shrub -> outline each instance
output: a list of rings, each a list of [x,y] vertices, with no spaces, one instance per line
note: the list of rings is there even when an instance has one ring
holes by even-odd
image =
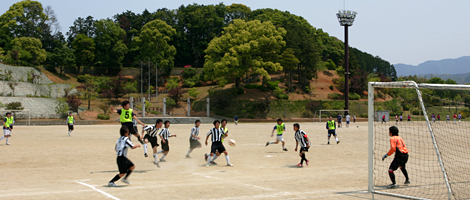
[[[186,67],[186,65],[182,73],[183,80],[184,79],[186,79],[194,77],[197,73],[197,70],[196,69],[191,67],[192,66]]]
[[[293,87],[292,85],[293,90],[296,90],[297,88],[298,87],[294,85]]]
[[[88,81],[93,79],[93,77],[91,75],[87,74],[83,75],[78,75],[77,78],[77,82],[83,83],[90,82]]]
[[[411,111],[412,114],[415,115],[420,115],[420,110],[417,108],[412,108]]]
[[[332,94],[328,94],[328,98],[331,99],[338,100],[343,98],[343,95],[335,93],[330,93]]]
[[[403,110],[405,111],[409,111],[412,105],[410,104],[403,104]]]
[[[330,90],[334,90],[334,86],[332,85],[330,85],[329,88]]]
[[[60,118],[66,118],[68,115],[69,108],[67,102],[63,99],[58,99],[57,102],[57,106],[55,107],[55,111],[58,115],[59,113]]]
[[[364,113],[363,113],[359,115],[361,117],[368,118],[368,114]]]
[[[97,117],[97,119],[105,120],[109,120],[110,119],[110,115],[100,114],[98,114]]]
[[[174,89],[172,88],[177,88],[179,84],[179,78],[177,77],[172,77],[167,79],[166,89],[169,90]]]
[[[359,100],[360,99],[360,95],[356,93],[352,93],[350,94],[349,95],[349,100]]]
[[[196,88],[192,88],[188,90],[188,94],[195,99],[197,98],[197,95],[201,92],[197,91],[197,89]]]
[[[305,86],[305,92],[308,94],[310,94],[312,89],[314,88],[311,89],[310,86]]]
[[[7,110],[23,110],[24,108],[22,107],[22,103],[20,102],[12,102],[10,103],[9,103],[5,105]]]
[[[281,93],[277,93],[276,96],[278,99],[287,99],[285,100],[289,99],[289,96],[287,94]]]
[[[277,87],[278,89],[278,85],[280,81],[266,81],[267,88],[271,90],[272,91],[274,91]]]
[[[183,86],[189,88],[193,87],[197,84],[193,81],[192,80],[192,79],[185,79],[183,82]]]
[[[260,89],[264,86],[260,85],[252,84],[248,84],[244,86],[245,88],[250,89]]]

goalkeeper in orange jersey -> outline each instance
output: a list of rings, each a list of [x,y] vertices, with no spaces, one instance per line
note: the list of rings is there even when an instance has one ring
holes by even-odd
[[[391,146],[391,147],[387,154],[386,154],[382,157],[382,161],[383,160],[394,153],[395,153],[395,157],[390,166],[388,171],[392,184],[387,187],[387,188],[392,189],[397,187],[395,179],[394,171],[396,171],[399,167],[406,179],[404,183],[405,184],[410,184],[410,183],[407,171],[405,167],[408,160],[408,153],[409,153],[408,149],[407,149],[403,139],[398,135],[399,131],[397,127],[392,125],[389,129],[390,142]]]

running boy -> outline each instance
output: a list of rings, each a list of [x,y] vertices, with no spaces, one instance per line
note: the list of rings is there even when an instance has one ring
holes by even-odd
[[[136,115],[130,107],[130,102],[126,100],[122,102],[122,109],[118,109],[117,112],[120,116],[120,121],[122,125],[122,126],[126,126],[131,134],[138,138],[138,141],[143,144],[143,142],[137,131],[134,127],[134,125],[132,119],[136,120],[139,123],[143,125],[141,126],[145,126],[145,124],[140,121],[136,116]]]
[[[350,122],[350,116],[348,113],[346,116],[346,126],[348,129]]]
[[[238,123],[238,119],[239,119],[237,115],[236,117],[235,115],[234,120],[235,125],[239,124]]]
[[[280,117],[277,121],[277,123],[272,131],[271,137],[275,136],[274,135],[274,131],[277,131],[277,136],[276,141],[271,142],[267,142],[266,145],[267,147],[270,144],[278,144],[281,140],[282,144],[282,148],[284,151],[288,151],[285,147],[285,142],[282,136],[284,131],[286,130],[285,125]]]
[[[202,145],[201,144],[198,140],[200,139],[199,134],[199,127],[201,123],[199,119],[195,121],[195,128],[194,126],[191,130],[191,134],[189,140],[190,146],[188,152],[186,156],[186,158],[192,158],[188,155],[196,148],[201,148]]]
[[[6,138],[6,145],[10,145],[9,140],[9,138],[11,134],[11,126],[10,126],[12,122],[11,121],[11,117],[12,113],[7,111],[6,116],[3,121],[3,128],[4,136],[3,136],[0,138],[0,142],[3,138]]]
[[[209,136],[211,136],[212,143],[211,148],[211,153],[208,158],[206,166],[209,166],[211,160],[216,152],[216,151],[221,152],[223,152],[227,161],[227,166],[234,166],[230,162],[228,154],[222,142],[223,135],[225,134],[225,137],[229,135],[223,131],[219,126],[220,126],[220,121],[216,119],[213,123],[215,127],[210,130],[207,134],[205,142],[206,146],[208,145],[207,139],[208,141]]]
[[[178,135],[171,135],[169,131],[170,123],[168,120],[164,122],[165,128],[162,129],[159,134],[161,141],[162,151],[157,152],[157,154],[163,153],[162,157],[160,160],[160,162],[166,162],[166,160],[164,158],[168,155],[169,151],[169,143],[168,139],[171,137],[175,137]],[[155,160],[157,160],[157,156],[155,153]],[[156,164],[158,164],[157,162]]]
[[[337,117],[338,123],[338,128],[341,128],[342,126],[341,122],[342,118],[341,114],[339,112]]]
[[[454,123],[456,123],[456,120],[457,116],[455,112],[453,115]]]
[[[396,124],[397,126],[398,123],[398,115],[395,116]]]
[[[221,139],[222,143],[223,143],[228,134],[228,128],[226,128],[227,122],[226,118],[221,120],[221,124],[220,129],[225,133],[222,136],[222,141]],[[210,159],[210,164],[212,164],[216,165],[218,164],[214,161],[220,156],[221,153],[218,151],[216,151],[215,157],[214,155],[211,161]],[[207,162],[207,159],[210,155],[210,153],[207,153],[205,157]]]
[[[329,121],[327,121],[326,128],[328,131],[328,143],[326,144],[330,144],[330,138],[332,134],[334,136],[337,143],[338,145],[340,142],[337,137],[336,130],[336,124],[332,117],[333,116],[329,116]]]
[[[67,116],[67,120],[66,124],[68,127],[68,135],[71,136],[71,133],[74,129],[73,125],[75,122],[73,115],[72,117],[72,112],[70,112],[68,118]]]
[[[307,152],[311,145],[310,141],[306,133],[302,130],[300,130],[300,125],[297,123],[296,122],[293,126],[293,128],[295,132],[296,146],[295,150],[297,153],[297,148],[300,142],[300,147],[299,156],[301,157],[301,161],[300,162],[297,166],[299,167],[303,167],[303,161],[305,161],[307,166],[309,165],[309,161],[310,160],[306,159],[305,154]]]
[[[406,164],[408,160],[408,153],[409,153],[408,149],[407,149],[403,139],[398,135],[399,131],[397,127],[393,126],[389,128],[389,132],[390,140],[391,147],[388,153],[383,156],[382,159],[383,160],[394,153],[395,153],[395,157],[391,164],[389,168],[389,175],[392,182],[393,183],[386,188],[392,189],[397,187],[395,179],[394,171],[396,171],[399,167],[406,179],[404,183],[405,184],[410,184],[410,182],[406,168]]]
[[[157,138],[157,135],[159,130],[162,126],[163,122],[161,119],[157,119],[155,125],[153,125],[145,126],[142,131],[142,136],[140,137],[144,138],[144,142],[143,146],[144,150],[144,156],[147,157],[148,157],[147,150],[147,144],[149,141],[151,145],[153,150],[154,164],[158,167],[160,167],[157,158],[157,147],[159,146]],[[144,137],[144,132],[147,131],[147,135],[146,133]]]
[[[135,168],[134,164],[127,158],[127,154],[128,148],[134,149],[138,147],[140,147],[140,145],[133,145],[131,141],[129,139],[129,131],[127,127],[126,126],[122,126],[120,130],[120,134],[121,136],[118,140],[116,144],[115,149],[117,153],[117,163],[119,171],[119,175],[118,173],[108,184],[108,186],[113,187],[117,187],[117,186],[114,181],[118,181],[121,177],[125,176],[122,180],[124,183],[129,184],[128,178],[131,173]]]

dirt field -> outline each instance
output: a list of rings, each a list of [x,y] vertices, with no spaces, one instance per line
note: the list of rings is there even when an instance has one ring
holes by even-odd
[[[116,157],[114,149],[115,143],[119,137],[119,125],[100,125],[76,126],[71,138],[67,136],[67,126],[16,126],[8,147],[2,139],[0,146],[0,166],[2,170],[0,174],[0,199],[179,199],[371,199],[371,194],[366,194],[367,186],[367,122],[354,123],[350,128],[342,128],[337,131],[341,144],[326,145],[327,135],[324,123],[301,123],[301,129],[307,132],[312,142],[312,146],[307,154],[311,166],[300,168],[296,166],[300,160],[298,153],[294,151],[295,143],[291,122],[286,124],[287,131],[284,135],[288,152],[281,151],[281,144],[265,147],[266,142],[274,140],[270,135],[274,122],[272,123],[242,123],[237,126],[232,123],[228,125],[229,137],[237,141],[235,148],[225,144],[234,167],[227,167],[223,156],[217,159],[218,166],[206,167],[203,154],[210,151],[210,144],[194,151],[191,159],[184,158],[189,146],[188,139],[192,125],[173,124],[170,128],[171,133],[179,136],[170,140],[170,153],[166,158],[167,162],[161,163],[159,168],[152,164],[153,157],[144,158],[142,148],[130,150],[128,156],[136,165],[136,169],[129,179],[133,184],[127,185],[120,181],[116,182],[120,187],[111,188],[106,185],[117,173]],[[201,135],[205,135],[213,125],[204,123],[201,127]],[[386,196],[375,195],[375,199],[393,199]],[[133,136],[134,144],[138,143]]]

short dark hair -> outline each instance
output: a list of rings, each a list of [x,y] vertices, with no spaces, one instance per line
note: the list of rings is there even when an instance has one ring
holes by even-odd
[[[391,126],[389,129],[390,133],[392,133],[392,136],[398,136],[399,131],[397,127],[395,126]]]
[[[281,121],[282,122],[284,121],[280,118],[279,119],[278,117],[277,122]]]
[[[199,122],[201,122],[198,118],[195,122],[195,124]]]
[[[123,101],[121,105],[124,107],[126,105],[130,103],[128,100],[124,100],[126,101]]]
[[[166,125],[167,123],[171,123],[169,122],[171,121],[167,120],[163,123]]]
[[[126,133],[129,133],[129,131],[128,127],[124,126],[122,126],[120,130],[120,134],[121,136],[125,136]]]
[[[300,125],[298,123],[294,123],[296,124],[293,124],[293,126],[298,128],[299,129],[300,129]]]
[[[157,119],[155,123],[156,124],[163,122],[162,119]]]
[[[220,125],[220,121],[218,120],[214,120],[213,125],[215,126],[216,123],[219,123]]]
[[[225,120],[226,123],[228,121],[226,119],[222,119],[221,122],[222,124]]]

